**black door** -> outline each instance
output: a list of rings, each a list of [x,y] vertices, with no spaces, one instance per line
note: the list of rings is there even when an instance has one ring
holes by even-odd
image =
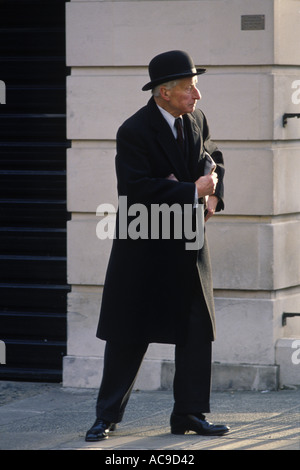
[[[68,72],[65,63],[65,0],[0,0],[0,79],[6,84],[6,104],[0,104],[0,337],[6,349],[6,364],[0,364],[0,379],[60,381],[62,374],[62,359],[66,351],[66,300],[69,289],[66,279],[66,170],[65,166],[67,142],[66,137],[66,76]]]

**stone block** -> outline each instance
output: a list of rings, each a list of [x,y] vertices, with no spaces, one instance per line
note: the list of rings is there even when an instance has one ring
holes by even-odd
[[[273,136],[273,78],[269,70],[259,69],[254,68],[250,70],[242,67],[238,70],[226,69],[220,69],[213,71],[208,69],[207,73],[201,76],[198,83],[202,98],[197,106],[203,110],[208,120],[211,135],[214,140],[250,141],[261,140],[271,140]]]
[[[83,356],[104,357],[105,342],[96,338],[96,334],[102,298],[102,287],[80,286],[73,286],[72,290],[68,295],[68,333],[67,352],[69,356],[76,355]],[[164,344],[154,344],[150,344],[145,355],[145,359],[149,361],[154,360],[174,360],[174,345]]]
[[[274,391],[278,389],[278,383],[279,371],[277,366],[268,365],[240,364],[241,365],[233,364],[223,364],[213,363],[212,382],[212,389],[216,391],[235,390],[271,391]]]
[[[300,285],[300,240],[299,236],[300,230],[300,219],[291,219],[287,221],[282,221],[275,224],[274,235],[274,285],[276,289],[285,288],[291,286]]]
[[[266,390],[270,391],[277,390],[279,382],[278,379],[279,375],[278,366],[246,364],[229,364],[212,363],[212,390],[215,391],[238,390],[244,390],[262,391]],[[175,370],[175,365],[173,361],[162,361],[161,384],[161,388],[164,390],[171,390],[173,386],[173,381]]]
[[[220,72],[216,74],[208,72],[199,79],[199,88],[203,99],[196,105],[203,110],[207,117],[213,140],[267,140],[273,137],[273,98],[272,89],[273,77],[269,74],[243,72],[233,73]],[[129,116],[145,105],[150,97],[150,93],[140,92],[145,81],[132,70],[130,75],[123,76],[117,75],[69,76],[67,82],[67,135],[69,139],[115,139],[117,129]],[[113,100],[107,100],[107,88],[114,90]],[[264,99],[260,99],[263,94]]]
[[[212,138],[216,140],[270,140],[273,136],[273,76],[268,73],[241,71],[237,73],[221,71],[217,73],[209,72],[199,78],[199,88],[203,99],[197,105],[207,116]],[[67,138],[72,139],[93,139],[100,140],[115,139],[117,130],[124,121],[141,107],[145,105],[150,97],[150,92],[140,92],[145,80],[139,76],[137,71],[131,70],[129,75],[71,75],[67,81]],[[107,89],[114,89],[113,99],[107,100]]]
[[[225,164],[225,211],[220,214],[233,215],[271,215],[274,210],[273,206],[274,168],[274,156],[271,148],[259,147],[254,146],[250,148],[240,143],[230,143],[222,142],[218,144],[224,156]]]
[[[259,220],[244,219],[246,220],[235,219],[231,220],[216,218],[218,220],[210,220],[207,225],[207,231],[211,255],[213,270],[214,286],[216,289],[251,290],[265,290],[272,289],[274,284],[273,260],[273,231],[274,229],[271,224],[261,224]]]
[[[97,357],[82,357],[77,355],[75,356],[65,356],[63,359],[63,387],[86,388],[93,388],[98,389],[101,381],[103,369],[103,358]]]
[[[114,140],[119,126],[132,114],[147,103],[149,97],[147,93],[141,91],[142,86],[145,84],[145,78],[139,77],[137,71],[132,70],[127,74],[122,76],[122,73],[106,75],[89,75],[92,73],[88,71],[86,76],[70,76],[67,80],[67,138],[77,140]],[[110,93],[111,98],[107,99]]]
[[[274,175],[274,188],[273,192],[274,206],[274,214],[294,214],[300,212],[300,189],[298,177],[300,170],[300,161],[299,157],[300,153],[300,147],[298,142],[293,143],[291,142],[284,145],[277,145],[273,147],[274,157],[274,167],[273,171]],[[300,136],[300,128],[298,134]]]
[[[300,112],[300,84],[299,67],[293,69],[287,68],[279,68],[273,71],[274,79],[274,140],[299,140],[300,130],[300,119],[295,117],[293,118],[287,118],[285,126],[283,123],[283,114],[296,114]],[[300,20],[298,12],[298,22]],[[295,46],[291,44],[291,48]],[[299,58],[299,64],[300,62],[300,56]]]
[[[76,356],[69,355],[64,357],[63,364],[63,386],[68,387],[98,388],[101,381],[103,370],[103,358],[99,357],[85,356],[80,356],[76,354]],[[150,360],[144,359],[137,378],[134,388],[134,390],[157,390],[161,388],[161,360]]]
[[[237,364],[256,364],[261,365],[270,364],[274,364],[274,307],[272,299],[255,298],[247,297],[242,295],[238,298],[233,297],[215,297],[217,333],[215,342],[213,344],[213,362]]]
[[[148,360],[145,358],[142,364],[138,374],[137,379],[134,386],[134,390],[157,390],[161,388],[161,366],[162,362],[161,359],[155,360],[156,359]]]
[[[274,297],[274,316],[275,320],[274,325],[274,335],[275,341],[279,338],[289,338],[300,337],[300,316],[285,316],[285,320],[283,322],[283,314],[300,313],[300,293],[298,287],[292,287],[288,289],[279,290]],[[275,348],[275,342],[274,345]]]
[[[159,359],[163,361],[174,360],[175,348],[175,346],[171,344],[165,344],[151,343],[148,347],[147,351],[145,355],[145,359],[152,360],[157,360]]]
[[[96,333],[99,317],[102,295],[102,288],[94,287],[85,287],[73,286],[72,290],[68,295],[68,318],[67,323],[68,327],[67,350],[67,354],[71,356],[96,356],[103,357],[104,353],[104,342],[100,340],[96,337]]]
[[[300,172],[299,147],[291,143],[283,146],[278,145],[267,148],[261,146],[249,148],[241,145],[241,143],[231,144],[224,142],[220,142],[219,147],[223,151],[226,169],[225,182],[225,211],[221,214],[232,215],[272,215],[289,214],[300,212],[300,189],[297,176]],[[73,148],[68,150],[67,165],[67,174],[68,208],[70,212],[95,212],[99,204],[106,203],[112,204],[117,208],[117,185],[115,173],[115,145],[110,148]]]
[[[146,66],[153,56],[165,50],[182,49],[190,52],[197,65],[249,64],[271,64],[274,57],[273,41],[274,33],[274,13],[273,0],[252,0],[245,5],[245,0],[186,0],[177,2],[157,1],[134,1],[108,2],[98,1],[72,2],[66,4],[67,46],[67,65],[72,66]],[[241,16],[246,15],[265,15],[265,28],[257,30],[242,30]],[[284,60],[282,49],[277,45],[277,56]],[[284,29],[285,25],[278,18],[277,26]],[[296,35],[290,31],[289,40],[293,39]]]
[[[111,249],[112,240],[108,238],[104,240],[99,239],[96,234],[97,224],[99,220],[96,215],[84,214],[68,222],[67,230],[68,234],[67,263],[68,284],[83,285],[103,285],[104,283],[107,266]]]
[[[263,223],[258,219],[220,219],[210,220],[207,226],[207,232],[211,253],[214,281],[214,288],[219,289],[266,290],[286,288],[292,285],[299,285],[300,280],[299,221],[295,219],[286,220],[274,219],[273,223]]]
[[[95,214],[98,206],[105,203],[112,204],[117,210],[117,183],[115,173],[115,148],[110,149],[96,148],[98,149],[76,148],[68,149],[67,162],[67,190],[68,212],[90,212]]]
[[[300,51],[299,47],[300,39],[300,34],[299,23],[300,15],[299,2],[294,0],[281,0],[274,2],[274,63],[279,64],[287,64],[300,66]]]

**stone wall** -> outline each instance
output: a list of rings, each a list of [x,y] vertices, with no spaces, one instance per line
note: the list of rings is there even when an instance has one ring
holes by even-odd
[[[68,280],[72,287],[68,308],[68,351],[64,361],[64,386],[98,387],[101,378],[104,343],[95,338],[105,272],[112,241],[98,239],[95,230],[101,214],[96,214],[99,204],[109,203],[117,207],[116,184],[114,171],[115,137],[117,129],[126,118],[147,102],[151,94],[140,90],[148,80],[147,65],[153,56],[166,50],[179,49],[187,50],[193,57],[196,64],[207,68],[207,73],[199,78],[199,86],[202,96],[199,106],[208,118],[212,137],[223,151],[226,164],[226,210],[209,221],[207,225],[213,268],[217,321],[217,339],[214,345],[213,388],[273,389],[297,381],[292,356],[291,342],[300,336],[299,317],[291,318],[282,326],[282,312],[300,312],[300,190],[299,186],[300,158],[300,119],[289,118],[283,127],[283,114],[300,112],[300,27],[300,0],[282,0],[114,1],[86,1],[67,2],[67,63],[72,69],[68,82],[68,139],[72,139],[72,147],[68,153],[68,210],[73,214],[68,226]],[[149,348],[136,384],[139,389],[169,388],[172,384],[174,346],[152,344]]]

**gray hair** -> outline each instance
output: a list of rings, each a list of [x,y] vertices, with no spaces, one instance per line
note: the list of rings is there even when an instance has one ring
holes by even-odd
[[[160,87],[163,86],[167,88],[169,90],[173,88],[178,85],[178,80],[174,80],[172,81],[171,81],[158,85],[152,90],[152,94],[154,97],[158,97],[160,94]]]

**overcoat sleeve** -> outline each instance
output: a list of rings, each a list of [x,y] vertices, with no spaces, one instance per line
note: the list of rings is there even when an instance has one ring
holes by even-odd
[[[218,148],[215,142],[211,140],[208,123],[204,114],[201,110],[200,112],[202,115],[202,128],[204,144],[204,148],[212,157],[217,165],[216,172],[218,176],[218,183],[216,187],[215,193],[214,195],[218,197],[219,201],[216,210],[217,212],[224,209],[224,176],[225,172],[223,154]]]

